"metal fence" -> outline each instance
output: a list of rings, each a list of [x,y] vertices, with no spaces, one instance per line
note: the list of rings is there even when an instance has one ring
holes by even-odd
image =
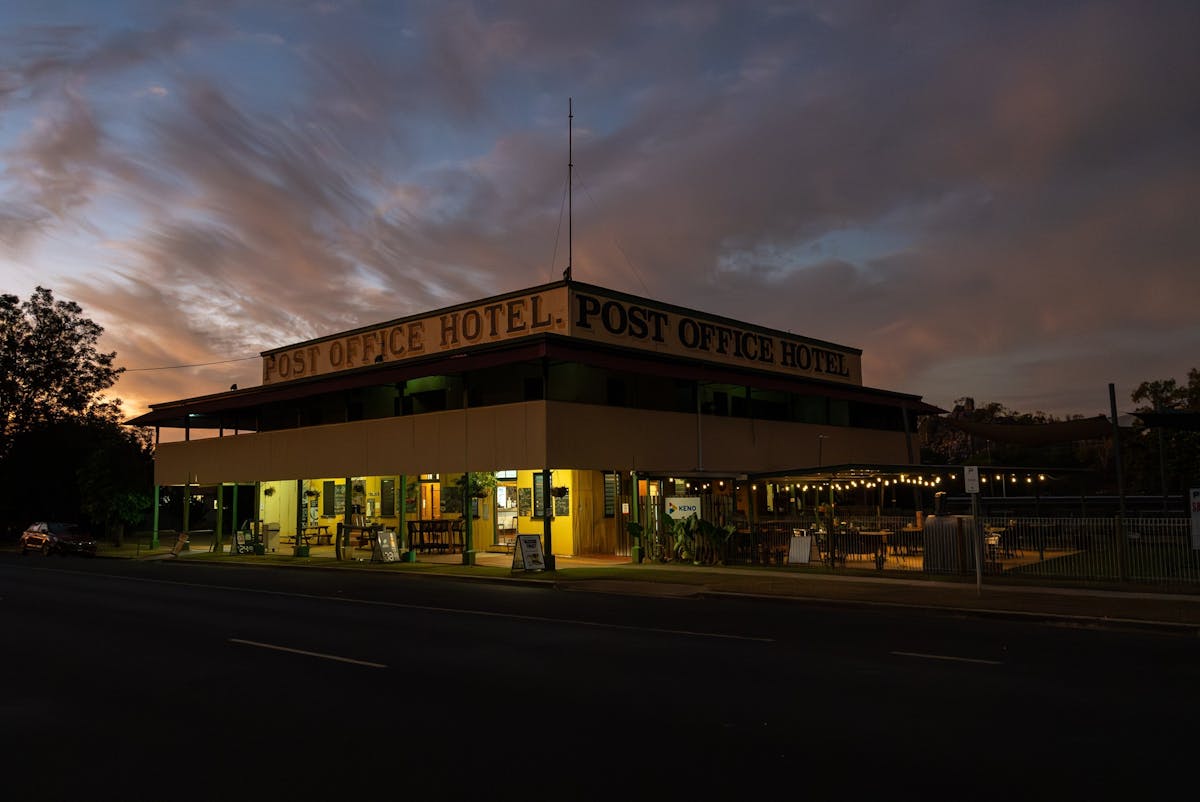
[[[807,564],[836,568],[877,569],[892,572],[919,572],[938,575],[974,574],[978,554],[982,554],[982,571],[986,574],[1049,580],[1074,580],[1153,585],[1200,586],[1200,551],[1192,549],[1189,519],[1154,516],[1120,519],[1113,517],[980,517],[981,548],[971,516],[937,516],[918,528],[913,518],[894,516],[852,516],[831,526],[817,526],[812,519],[761,521],[739,529],[730,539],[726,562],[732,564],[786,565],[794,535],[811,537]]]

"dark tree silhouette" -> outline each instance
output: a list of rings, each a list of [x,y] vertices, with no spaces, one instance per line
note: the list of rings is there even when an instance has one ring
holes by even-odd
[[[83,316],[81,307],[74,302],[55,300],[51,291],[39,286],[28,300],[21,302],[17,296],[9,294],[0,295],[0,458],[7,454],[16,435],[55,421],[77,418],[118,421],[120,400],[107,398],[102,394],[111,387],[124,369],[113,367],[115,353],[103,353],[96,347],[103,328]]]

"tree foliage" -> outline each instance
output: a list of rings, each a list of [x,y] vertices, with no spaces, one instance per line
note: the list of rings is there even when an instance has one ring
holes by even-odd
[[[17,435],[49,423],[75,418],[116,422],[120,413],[120,399],[107,399],[102,393],[111,388],[124,369],[114,367],[115,352],[104,353],[96,346],[104,328],[84,317],[80,306],[72,301],[55,300],[50,290],[39,286],[28,300],[22,302],[16,295],[0,294],[0,458],[7,453]]]
[[[1020,466],[1082,469],[1091,471],[1097,481],[1088,485],[1098,492],[1116,493],[1112,438],[1038,446],[993,442],[947,423],[956,420],[980,423],[1034,424],[1055,422],[1057,418],[1038,412],[1022,414],[997,403],[977,404],[973,398],[965,397],[957,400],[947,416],[926,418],[921,422],[922,461],[928,464]],[[1133,430],[1122,429],[1122,463],[1125,491],[1130,494],[1154,496],[1160,494],[1180,495],[1200,483],[1200,433],[1186,430],[1140,427]],[[1143,381],[1130,395],[1137,412],[1200,411],[1200,368],[1188,371],[1186,385],[1172,378]]]
[[[1180,386],[1175,379],[1168,379],[1142,382],[1131,395],[1131,400],[1135,402],[1143,402],[1143,406],[1139,407],[1138,411],[1158,411],[1181,410],[1200,411],[1200,369],[1189,369],[1187,385]]]
[[[104,396],[124,370],[114,366],[115,353],[103,353],[97,346],[104,329],[84,316],[78,303],[56,300],[50,290],[40,287],[23,303],[16,295],[0,294],[0,484],[6,491],[0,498],[0,523],[9,535],[34,520],[73,520],[96,528],[138,523],[149,502],[152,484],[152,452],[147,433],[120,425],[120,400]]]
[[[1200,485],[1200,432],[1169,428],[1147,427],[1138,436],[1129,439],[1123,462],[1132,480],[1131,485],[1136,492],[1174,494],[1185,494],[1188,488]],[[1131,400],[1141,404],[1136,411],[1141,412],[1200,411],[1200,369],[1192,368],[1188,373],[1186,384],[1181,385],[1173,378],[1142,382],[1131,394]]]
[[[1017,412],[995,402],[977,404],[972,397],[957,399],[953,408],[945,418],[927,418],[922,421],[920,433],[923,445],[923,461],[932,464],[1018,465],[1033,464],[1030,460],[1045,462],[1048,457],[1046,450],[1034,451],[1026,446],[996,443],[947,424],[946,420],[968,421],[974,423],[1040,424],[1054,422],[1055,418],[1042,412],[1026,413]],[[1054,460],[1062,460],[1063,454],[1056,452],[1053,456]]]
[[[126,526],[135,526],[142,522],[153,503],[153,455],[148,439],[143,432],[106,422],[87,422],[92,447],[81,460],[76,469],[82,513],[97,526],[103,526],[119,546]]]

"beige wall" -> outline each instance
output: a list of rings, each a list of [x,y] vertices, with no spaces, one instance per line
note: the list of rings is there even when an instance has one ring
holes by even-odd
[[[538,467],[545,464],[544,401],[399,417],[261,433],[245,434],[182,442],[162,443],[156,448],[155,481],[160,485],[183,484],[190,475],[192,483],[242,482],[334,476],[361,476],[460,472],[465,469],[482,471],[516,467]]]
[[[821,448],[821,464],[866,463],[903,464],[909,462],[904,433],[851,428],[704,416],[697,431],[697,415],[541,401],[296,429],[160,444],[155,458],[157,484],[239,482],[320,477],[368,476],[539,468],[546,465],[572,469],[686,472],[702,469],[709,472],[754,473],[817,465],[817,434],[827,434]]]
[[[569,465],[574,468],[623,469],[656,472],[687,472],[701,469],[711,472],[740,473],[765,472],[818,465],[818,434],[828,435],[821,447],[820,461],[824,465],[851,463],[906,464],[910,462],[903,433],[843,427],[703,416],[698,429],[696,415],[598,406],[549,403],[548,407],[549,459],[554,464]]]

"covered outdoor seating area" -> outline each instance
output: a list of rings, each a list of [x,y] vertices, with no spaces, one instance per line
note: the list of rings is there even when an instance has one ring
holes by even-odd
[[[407,524],[410,547],[417,552],[454,553],[463,551],[464,543],[465,522],[461,519],[440,519],[409,520]]]

